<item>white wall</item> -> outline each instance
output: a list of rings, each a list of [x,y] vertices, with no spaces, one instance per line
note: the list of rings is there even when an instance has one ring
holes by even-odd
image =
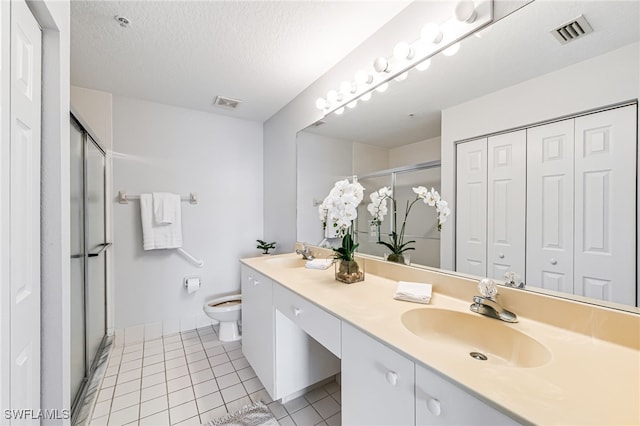
[[[236,292],[240,289],[239,258],[258,255],[254,240],[263,238],[262,151],[262,127],[259,123],[122,97],[114,97],[113,106],[113,172],[114,176],[113,193],[123,190],[130,194],[159,191],[187,194],[194,192],[198,194],[198,205],[182,202],[183,248],[205,262],[204,269],[197,268],[173,250],[143,251],[139,201],[131,201],[127,204],[119,204],[114,200],[114,262],[116,339],[123,334],[118,332],[125,327],[124,339],[130,341],[140,340],[144,332],[146,338],[193,328],[209,321],[201,310],[205,301],[215,295]],[[189,296],[181,283],[184,276],[202,276],[202,289]]]
[[[324,237],[322,230],[322,225],[319,219],[318,206],[314,204],[314,200],[322,202],[332,188],[335,182],[352,176],[352,150],[350,141],[331,138],[306,132],[298,133],[297,144],[297,236],[299,241],[314,244],[320,243]]]
[[[359,142],[353,142],[352,146],[353,152],[353,173],[359,176],[362,176],[390,168],[389,163],[389,149],[387,148],[366,144]]]
[[[113,97],[111,93],[90,89],[75,86],[71,86],[71,110],[84,127],[97,141],[101,146],[107,150],[111,150],[113,142]]]
[[[413,143],[390,149],[389,152],[389,168],[393,168],[440,160],[441,154],[441,137],[436,137]]]
[[[640,45],[636,43],[588,60],[444,110],[442,114],[442,194],[448,198],[454,219],[455,211],[455,142],[462,140],[552,119],[638,98],[640,94],[639,76],[640,72]],[[455,256],[454,249],[454,226],[445,226],[442,231],[441,255],[442,269],[453,269]]]

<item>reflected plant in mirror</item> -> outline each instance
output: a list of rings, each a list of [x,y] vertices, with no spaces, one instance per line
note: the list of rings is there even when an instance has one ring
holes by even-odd
[[[407,199],[406,204],[404,217],[399,234],[397,231],[397,202],[393,195],[391,188],[385,186],[370,194],[371,203],[367,206],[367,210],[373,216],[372,223],[379,225],[383,222],[384,218],[388,211],[387,205],[387,201],[391,202],[393,215],[392,224],[392,229],[389,242],[381,241],[379,232],[377,243],[383,245],[392,252],[386,256],[386,260],[393,262],[400,263],[409,264],[408,256],[405,253],[410,250],[416,250],[411,244],[415,244],[415,240],[404,241],[406,225],[409,214],[415,203],[421,200],[429,206],[435,207],[438,217],[438,231],[441,231],[442,225],[450,214],[450,210],[447,203],[433,187],[430,191],[422,186],[412,188],[416,196],[411,202]]]

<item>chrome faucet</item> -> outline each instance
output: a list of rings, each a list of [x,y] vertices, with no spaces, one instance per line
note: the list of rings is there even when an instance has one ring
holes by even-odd
[[[303,243],[301,249],[296,249],[296,254],[302,255],[303,260],[312,260],[315,258],[310,249]]]
[[[492,280],[485,278],[478,283],[478,288],[482,296],[473,296],[473,302],[470,306],[470,310],[479,314],[511,323],[519,322],[516,314],[504,308],[498,301],[498,291],[496,285]]]

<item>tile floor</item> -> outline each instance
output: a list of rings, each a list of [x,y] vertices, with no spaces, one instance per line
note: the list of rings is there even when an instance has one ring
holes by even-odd
[[[315,389],[302,396],[283,405],[278,402],[273,402],[243,355],[240,342],[223,343],[218,340],[215,327],[208,326],[200,329],[179,333],[154,340],[112,349],[106,371],[89,425],[199,425],[259,400],[267,405],[282,426],[306,426],[321,425],[336,426],[341,424],[341,399],[340,386],[334,382]]]

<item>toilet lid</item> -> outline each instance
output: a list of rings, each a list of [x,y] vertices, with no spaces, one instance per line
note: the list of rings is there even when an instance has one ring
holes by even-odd
[[[241,301],[239,300],[229,300],[231,301],[227,301],[214,304],[215,303],[210,303],[209,306],[212,307],[225,307],[237,305],[241,303]]]

